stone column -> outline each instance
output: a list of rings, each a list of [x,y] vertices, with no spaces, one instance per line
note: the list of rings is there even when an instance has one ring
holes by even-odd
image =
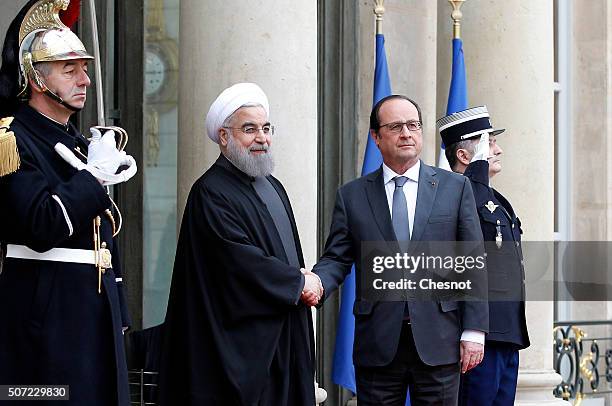
[[[276,127],[273,145],[276,162],[275,174],[283,183],[292,202],[307,267],[314,265],[316,258],[317,190],[317,1],[265,0],[254,0],[247,2],[236,0],[182,0],[180,6],[180,60],[178,174],[178,193],[179,223],[191,185],[219,156],[219,147],[209,140],[205,132],[205,116],[212,101],[225,88],[237,82],[255,82],[268,94],[271,108],[270,120]]]
[[[554,160],[553,25],[553,2],[537,2],[526,0],[510,0],[503,2],[488,0],[467,0],[463,6],[462,36],[468,82],[469,106],[488,105],[493,125],[506,128],[506,132],[497,138],[504,151],[502,173],[494,179],[494,186],[507,196],[522,221],[525,241],[552,241],[554,228]],[[567,404],[552,396],[552,390],[562,379],[554,372],[552,362],[553,303],[548,301],[528,301],[527,306],[527,318],[532,347],[521,352],[519,378],[516,405]],[[446,0],[439,0],[439,19],[447,18],[448,23],[439,23],[438,48],[445,57],[438,66],[438,74],[441,79],[438,104],[439,116],[444,114],[448,92],[452,30],[450,15],[452,9]],[[527,278],[538,269],[531,269],[526,265]],[[547,298],[552,298],[552,289]]]
[[[610,82],[612,75],[612,62],[609,57],[612,46],[610,34],[612,15],[612,8],[608,1],[597,0],[587,3],[576,1],[571,2],[571,8],[573,43],[570,51],[572,71],[572,83],[568,83],[572,96],[572,133],[571,144],[573,171],[571,179],[572,200],[571,208],[577,215],[572,217],[572,240],[589,241],[601,241],[612,240],[612,189],[610,185],[612,170],[609,160],[612,150],[610,140],[612,118],[610,114],[612,106],[612,86]],[[591,179],[588,186],[584,179]]]
[[[268,95],[271,107],[271,119],[277,130],[273,142],[277,164],[275,174],[284,184],[292,201],[307,263],[312,264],[316,255],[317,153],[317,4],[313,1],[293,2],[289,0],[269,1],[261,0],[246,2],[235,0],[225,1],[217,0],[211,1],[181,0],[180,25],[180,61],[178,175],[178,208],[182,212],[191,185],[214,161],[219,153],[218,146],[209,140],[205,132],[205,116],[212,101],[225,88],[237,82],[246,81],[258,83]]]

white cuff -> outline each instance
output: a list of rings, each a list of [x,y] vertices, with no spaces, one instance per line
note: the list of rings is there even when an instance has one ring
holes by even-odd
[[[461,341],[468,341],[484,345],[485,343],[485,333],[481,331],[477,330],[471,330],[467,329],[465,330],[464,330],[461,336]]]
[[[73,226],[69,217],[67,211],[60,198],[56,195],[52,195],[52,197],[60,206],[67,224],[69,232],[69,236],[70,238],[73,234],[74,230],[73,231]]]

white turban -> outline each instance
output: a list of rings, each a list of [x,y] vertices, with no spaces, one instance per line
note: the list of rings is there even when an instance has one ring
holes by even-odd
[[[211,105],[206,118],[206,126],[208,137],[216,143],[219,143],[219,131],[225,120],[243,105],[252,103],[261,105],[265,110],[267,115],[269,115],[269,103],[267,97],[261,88],[257,85],[253,83],[238,83],[224,90]]]

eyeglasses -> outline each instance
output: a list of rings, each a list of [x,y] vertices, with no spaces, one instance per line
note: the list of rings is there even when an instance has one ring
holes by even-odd
[[[380,125],[380,128],[387,127],[391,133],[399,134],[403,131],[404,125],[409,132],[415,132],[415,133],[420,131],[422,127],[422,123],[419,121],[408,121],[404,122],[394,122],[382,125]]]
[[[260,130],[264,135],[274,135],[275,130],[273,125],[265,125],[261,127],[257,127],[253,125],[245,125],[241,127],[222,127],[228,129],[238,130],[247,135],[257,135]]]

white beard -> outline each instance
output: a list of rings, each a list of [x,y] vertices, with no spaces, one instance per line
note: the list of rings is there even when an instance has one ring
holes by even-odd
[[[255,155],[250,152],[251,148],[257,149],[260,146],[254,147],[246,148],[236,142],[232,134],[229,134],[226,152],[226,158],[240,170],[246,174],[253,177],[270,175],[274,169],[274,161],[271,149],[268,145],[265,145],[263,149],[267,151],[265,154]]]

